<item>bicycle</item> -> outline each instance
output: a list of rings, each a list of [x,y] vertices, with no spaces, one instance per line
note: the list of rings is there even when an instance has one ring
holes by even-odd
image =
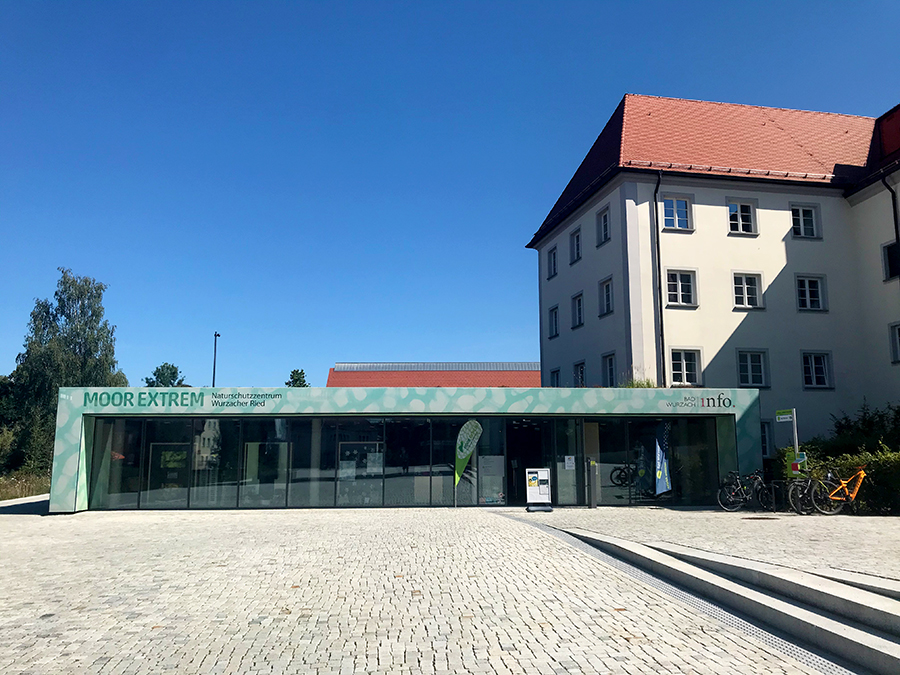
[[[624,465],[626,466],[616,467],[610,472],[610,481],[615,486],[623,487],[631,484],[634,479],[634,468],[630,465]]]
[[[731,471],[717,494],[717,501],[724,510],[732,512],[738,510],[755,498],[763,509],[772,510],[773,506],[772,496],[764,483],[760,470],[741,478],[738,472]]]
[[[814,509],[825,515],[834,515],[840,512],[846,504],[853,505],[863,480],[867,475],[864,470],[866,465],[857,468],[856,472],[849,480],[844,480],[832,472],[829,473],[827,478],[817,483],[811,494],[811,501]],[[836,478],[838,483],[831,479]]]
[[[788,489],[788,501],[791,508],[797,513],[801,515],[808,515],[812,513],[814,509],[811,497],[812,492],[818,481],[808,476],[797,478],[792,481]]]

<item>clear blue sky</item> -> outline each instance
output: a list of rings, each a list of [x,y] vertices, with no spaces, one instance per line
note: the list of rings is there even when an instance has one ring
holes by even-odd
[[[116,356],[133,386],[164,360],[177,364],[194,386],[210,384],[213,332],[220,331],[217,385],[279,386],[293,368],[304,368],[312,385],[322,386],[334,361],[539,360],[536,253],[525,247],[625,92],[879,116],[900,101],[900,51],[896,46],[897,6],[895,2],[717,2],[290,2],[3,2],[0,12],[0,374],[13,371],[35,299],[53,296],[61,265],[106,283],[106,317],[117,326]]]

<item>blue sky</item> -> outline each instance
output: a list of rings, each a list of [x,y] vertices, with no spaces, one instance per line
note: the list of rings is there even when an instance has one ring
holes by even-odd
[[[178,365],[194,386],[210,384],[213,332],[219,330],[218,386],[280,386],[293,368],[304,368],[311,384],[322,387],[335,361],[539,360],[536,254],[525,247],[625,92],[878,116],[900,102],[900,54],[890,36],[898,18],[892,2],[831,3],[615,2],[191,2],[5,2],[0,9],[0,374],[13,371],[35,298],[52,297],[61,266],[108,284],[104,308],[116,328],[118,362],[134,386],[164,360]]]

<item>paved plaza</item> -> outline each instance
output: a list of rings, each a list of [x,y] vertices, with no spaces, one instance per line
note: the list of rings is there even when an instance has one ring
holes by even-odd
[[[617,673],[632,675],[647,673],[811,673],[815,671],[536,528],[509,515],[553,525],[568,524],[646,540],[655,526],[667,529],[672,541],[679,528],[712,544],[745,528],[761,547],[768,543],[765,527],[788,531],[781,521],[746,521],[742,515],[641,509],[558,510],[551,514],[525,514],[522,509],[422,509],[154,512],[92,512],[66,516],[37,516],[0,506],[0,598],[0,674],[49,673],[335,673]],[[849,560],[861,555],[851,542],[843,549]]]

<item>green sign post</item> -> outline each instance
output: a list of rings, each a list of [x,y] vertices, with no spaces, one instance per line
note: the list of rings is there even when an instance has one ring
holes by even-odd
[[[789,454],[787,459],[789,474],[796,475],[805,472],[807,467],[805,453],[800,453],[799,449],[797,419],[796,409],[785,409],[783,410],[776,410],[776,422],[791,422],[793,427],[793,437],[794,447],[793,458]]]

